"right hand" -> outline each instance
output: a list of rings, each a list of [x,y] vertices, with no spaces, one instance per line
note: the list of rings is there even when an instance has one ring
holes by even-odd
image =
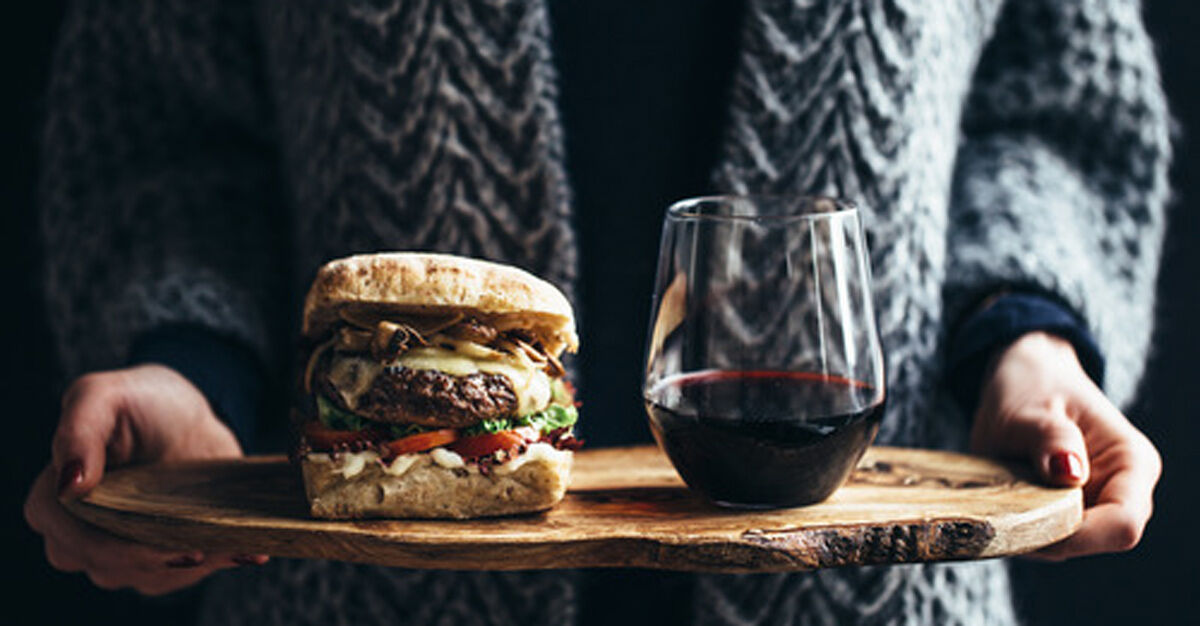
[[[242,451],[232,432],[219,420],[200,391],[177,371],[160,365],[144,365],[121,370],[89,374],[77,379],[64,394],[61,418],[52,443],[52,461],[35,480],[24,506],[26,522],[44,538],[46,558],[53,567],[66,572],[85,572],[94,584],[102,589],[132,588],[148,596],[167,593],[193,584],[217,570],[245,564],[261,564],[267,560],[264,555],[223,554],[163,549],[121,539],[73,517],[59,501],[79,497],[97,486],[106,467],[174,460],[241,457]]]

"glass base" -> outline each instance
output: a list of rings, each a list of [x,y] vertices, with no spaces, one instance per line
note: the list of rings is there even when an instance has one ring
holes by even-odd
[[[711,499],[709,501],[722,508],[737,510],[761,511],[765,510],[798,508],[818,504],[829,499],[833,494],[831,493],[821,498],[809,501],[788,504],[762,503],[753,503],[733,502]]]

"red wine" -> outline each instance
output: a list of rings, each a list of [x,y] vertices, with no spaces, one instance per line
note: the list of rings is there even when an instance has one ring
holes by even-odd
[[[864,382],[818,373],[779,371],[724,371],[711,370],[667,377],[648,390],[645,399],[654,435],[686,483],[718,503],[736,506],[759,507],[797,506],[822,501],[843,483],[875,435],[883,413],[884,395]]]

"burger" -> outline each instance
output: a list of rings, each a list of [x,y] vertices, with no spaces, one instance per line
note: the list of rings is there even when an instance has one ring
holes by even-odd
[[[565,296],[551,284],[515,267],[449,255],[418,253],[384,253],[349,257],[327,263],[318,272],[305,301],[301,332],[306,356],[295,419],[300,436],[297,452],[312,516],[323,518],[399,517],[404,518],[467,518],[504,515],[549,509],[562,499],[568,484],[573,452],[580,445],[572,431],[578,415],[572,386],[566,381],[560,355],[578,348],[573,313]]]

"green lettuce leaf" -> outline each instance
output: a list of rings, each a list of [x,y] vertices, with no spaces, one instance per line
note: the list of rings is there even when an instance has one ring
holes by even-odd
[[[574,402],[574,397],[568,390],[563,379],[557,378],[552,381],[551,388],[551,401],[555,404],[565,406],[572,406]]]
[[[430,427],[414,424],[407,423],[403,424],[386,424],[390,434],[394,439],[397,439],[434,430],[438,430],[438,427]]]
[[[355,414],[342,409],[323,396],[317,395],[318,420],[325,426],[332,429],[359,431],[367,426],[366,420]]]
[[[463,436],[472,436],[486,434],[490,434],[513,429],[517,420],[502,418],[500,419],[484,420],[460,431]]]
[[[522,417],[485,420],[460,431],[462,436],[471,436],[496,433],[526,426],[532,426],[542,432],[548,432],[561,428],[572,426],[579,419],[576,407],[553,404],[542,410]],[[438,429],[414,424],[393,424],[371,423],[364,418],[341,408],[323,396],[317,395],[318,418],[323,425],[331,429],[357,431],[371,426],[387,428],[393,438],[400,438]]]
[[[392,438],[396,439],[437,429],[433,427],[427,427],[415,424],[386,424],[378,422],[372,423],[364,418],[341,408],[323,396],[317,395],[318,418],[323,425],[329,428],[339,430],[359,431],[369,427],[386,428]]]
[[[574,425],[578,418],[578,410],[573,406],[566,406],[554,404],[539,412],[533,414],[523,419],[528,419],[531,424],[546,432]]]
[[[460,432],[464,436],[472,436],[495,433],[514,429],[519,427],[532,426],[543,433],[566,427],[571,427],[577,420],[579,411],[573,406],[551,405],[545,409],[522,417],[486,420],[464,429]]]

